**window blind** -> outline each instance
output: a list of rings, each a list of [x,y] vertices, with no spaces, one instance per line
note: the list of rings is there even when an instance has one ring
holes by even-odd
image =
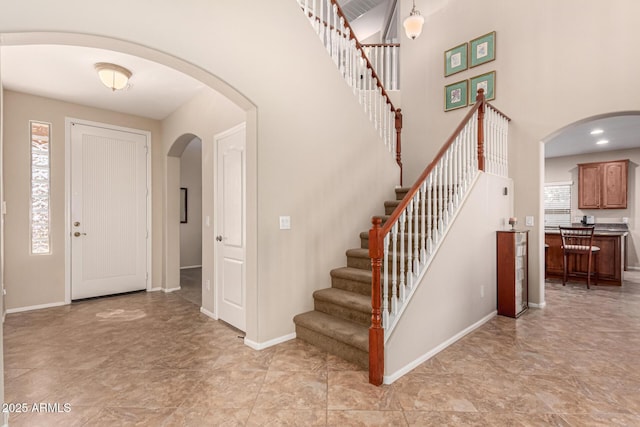
[[[544,186],[544,195],[545,227],[570,226],[571,224],[571,184],[548,184]]]

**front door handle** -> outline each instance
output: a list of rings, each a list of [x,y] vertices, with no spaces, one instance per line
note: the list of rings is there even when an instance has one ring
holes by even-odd
[[[223,239],[224,238],[220,235],[218,236],[216,236],[216,241],[221,242]]]
[[[82,235],[86,235],[86,233],[81,233],[76,231],[75,233],[74,231],[74,236],[76,237],[80,237]]]

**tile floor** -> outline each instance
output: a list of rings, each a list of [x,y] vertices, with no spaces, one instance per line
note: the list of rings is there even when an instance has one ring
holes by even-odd
[[[258,352],[243,345],[236,331],[199,313],[196,306],[174,294],[143,293],[86,301],[63,307],[8,315],[4,328],[5,401],[15,403],[57,403],[70,405],[70,412],[11,414],[10,426],[109,426],[318,425],[463,426],[640,426],[640,275],[620,288],[599,286],[587,291],[583,285],[547,284],[547,308],[530,310],[517,320],[498,316],[391,385],[376,388],[367,384],[367,374],[354,366],[302,342],[295,340]]]
[[[202,267],[198,268],[180,269],[180,290],[173,292],[177,295],[195,304],[199,308],[202,304]]]

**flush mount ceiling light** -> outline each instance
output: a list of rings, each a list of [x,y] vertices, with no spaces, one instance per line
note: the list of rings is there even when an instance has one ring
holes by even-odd
[[[423,25],[424,23],[424,19],[416,8],[415,4],[415,0],[413,0],[413,6],[409,17],[406,18],[403,23],[407,37],[414,40],[421,34]]]
[[[128,81],[132,74],[128,69],[112,63],[103,63],[101,62],[94,65],[101,82],[107,87],[113,91],[120,90],[127,87]]]
[[[595,143],[598,145],[604,145],[609,143],[609,140],[603,139],[598,141]]]
[[[590,132],[591,135],[599,135],[603,133],[604,131],[601,129],[595,129]]]

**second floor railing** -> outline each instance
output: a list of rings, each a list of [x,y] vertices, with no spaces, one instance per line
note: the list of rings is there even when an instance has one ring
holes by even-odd
[[[400,90],[399,66],[400,60],[400,44],[362,44],[363,48],[372,65],[376,71],[384,86],[388,91]]]
[[[481,88],[477,98],[477,102],[412,187],[399,205],[382,225],[382,218],[373,218],[373,226],[369,232],[369,251],[372,267],[372,323],[369,332],[369,377],[372,384],[378,385],[382,383],[384,367],[384,344],[393,330],[435,255],[480,170],[507,178],[507,142],[509,118],[486,102]]]
[[[401,110],[395,108],[385,88],[384,83],[367,56],[363,47],[357,39],[336,0],[297,0],[344,79],[351,89],[388,149],[395,158],[400,168],[400,182],[402,186],[402,173],[401,140],[402,118]]]

